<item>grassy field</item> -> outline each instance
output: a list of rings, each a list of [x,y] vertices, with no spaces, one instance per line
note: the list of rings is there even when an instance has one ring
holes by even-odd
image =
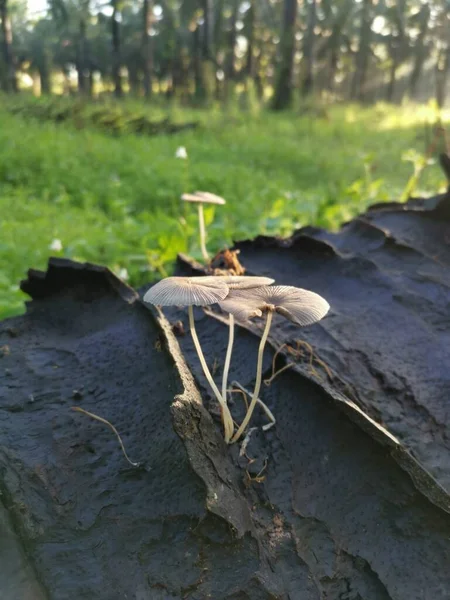
[[[62,124],[10,112],[11,105],[0,99],[0,318],[23,311],[24,296],[17,287],[29,267],[44,268],[51,254],[106,264],[119,273],[126,269],[131,283],[137,285],[168,272],[177,253],[184,250],[199,257],[195,208],[182,205],[179,199],[181,192],[199,189],[214,192],[226,198],[227,206],[206,210],[209,250],[214,251],[240,239],[261,233],[286,235],[307,223],[334,229],[373,202],[400,199],[415,166],[405,158],[413,156],[418,167],[430,140],[426,125],[436,117],[430,107],[377,107],[368,109],[337,105],[320,114],[306,113],[271,114],[267,112],[249,113],[152,108],[147,110],[153,120],[168,116],[176,122],[196,120],[202,124],[198,129],[170,135],[147,136],[124,133],[114,136],[93,126],[81,128],[76,120]],[[446,183],[437,165],[427,166],[420,177],[416,193],[431,194],[441,190]],[[179,145],[187,148],[188,160],[175,157]]]

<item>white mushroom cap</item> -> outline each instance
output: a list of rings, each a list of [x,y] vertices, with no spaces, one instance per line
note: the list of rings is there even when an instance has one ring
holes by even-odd
[[[232,314],[241,320],[246,320],[257,316],[261,316],[263,311],[275,311],[299,326],[305,326],[315,323],[324,317],[330,308],[328,302],[318,294],[307,290],[290,286],[267,286],[246,290],[234,290],[223,300],[218,303],[224,311]]]
[[[223,205],[227,202],[224,199],[214,194],[207,192],[196,191],[194,194],[189,193],[185,193],[180,197],[184,201],[196,203],[202,203],[219,205]]]
[[[144,297],[144,301],[152,304],[164,306],[191,306],[189,305],[204,306],[213,304],[222,300],[229,294],[229,288],[225,281],[221,281],[221,277],[213,277],[205,276],[203,277],[168,277],[158,282],[147,291]]]
[[[271,278],[266,277],[254,276],[218,276],[218,279],[223,280],[228,286],[230,290],[241,289],[248,289],[255,288],[263,286],[267,286],[273,284],[275,280]]]

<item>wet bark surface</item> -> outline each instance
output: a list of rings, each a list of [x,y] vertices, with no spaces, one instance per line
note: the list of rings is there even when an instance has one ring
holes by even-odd
[[[278,419],[270,431],[254,430],[245,451],[237,444],[227,448],[222,440],[217,407],[208,390],[187,329],[187,315],[183,309],[166,310],[164,316],[144,306],[136,293],[103,268],[53,259],[46,273],[32,271],[22,288],[33,297],[26,314],[0,324],[0,558],[12,547],[9,568],[0,570],[1,597],[10,600],[28,598],[23,589],[34,590],[30,598],[63,600],[96,598],[253,600],[266,599],[399,600],[450,599],[450,518],[447,497],[450,467],[448,450],[449,330],[449,205],[446,199],[374,208],[335,235],[309,228],[284,241],[265,238],[239,243],[241,261],[248,273],[273,275],[280,284],[301,286],[322,293],[332,304],[329,318],[302,330],[276,318],[265,360],[265,379],[270,378],[276,349],[275,369],[294,363],[262,388],[262,397]],[[209,366],[219,382],[227,343],[227,326],[222,316],[195,311],[199,335]],[[237,327],[231,377],[252,390],[261,323]],[[126,463],[110,428],[70,409],[74,404],[109,420],[120,431],[130,458],[142,464],[136,469]],[[231,410],[238,421],[243,417],[243,398],[235,393]],[[261,426],[267,418],[258,410],[251,425]],[[191,266],[182,262],[180,272],[190,272]]]

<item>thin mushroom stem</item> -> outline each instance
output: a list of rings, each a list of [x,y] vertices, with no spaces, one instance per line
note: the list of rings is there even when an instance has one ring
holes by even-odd
[[[225,402],[227,402],[227,384],[230,365],[233,347],[234,341],[234,317],[230,312],[229,317],[229,338],[226,356],[224,367],[222,385],[222,396]]]
[[[231,443],[236,442],[241,436],[250,420],[255,407],[257,403],[262,381],[262,377],[263,355],[265,346],[268,336],[272,320],[273,313],[270,310],[267,315],[266,323],[259,347],[258,353],[256,378],[255,387],[249,408],[242,423],[231,440]]]
[[[209,262],[209,255],[206,248],[206,239],[205,224],[204,217],[203,204],[199,202],[198,207],[198,217],[199,221],[200,239],[200,245],[202,254],[205,261]]]
[[[229,443],[234,431],[234,426],[231,414],[228,407],[212,377],[211,373],[205,360],[195,328],[195,323],[193,310],[193,306],[189,306],[188,309],[190,329],[192,337],[204,374],[222,409],[222,417],[224,428],[225,443]]]

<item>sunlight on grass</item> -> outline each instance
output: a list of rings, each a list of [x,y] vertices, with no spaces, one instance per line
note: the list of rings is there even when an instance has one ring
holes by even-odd
[[[139,285],[168,272],[177,253],[183,251],[199,257],[196,211],[180,204],[181,193],[200,189],[219,194],[227,200],[227,205],[208,214],[208,247],[211,252],[258,233],[288,235],[295,229],[310,224],[336,229],[342,221],[348,220],[374,202],[400,199],[419,164],[421,175],[411,182],[425,193],[434,194],[446,184],[437,164],[430,166],[421,158],[429,141],[423,124],[432,120],[431,107],[390,107],[379,105],[369,109],[352,106],[338,106],[315,112],[273,114],[264,112],[251,115],[233,108],[228,111],[184,110],[177,106],[145,108],[152,120],[168,116],[175,122],[200,121],[200,127],[170,135],[112,135],[93,126],[81,128],[75,117],[64,125],[15,114],[0,108],[0,248],[0,317],[15,313],[23,308],[23,295],[17,287],[29,267],[44,268],[50,254],[106,264],[118,272],[125,269],[132,285]],[[126,102],[123,111],[143,113],[143,104]],[[188,159],[175,157],[179,147],[186,147]],[[407,151],[412,151],[416,164],[401,159]],[[62,248],[59,252],[50,248],[53,240],[61,240]],[[95,104],[85,109],[98,112],[102,105]]]

